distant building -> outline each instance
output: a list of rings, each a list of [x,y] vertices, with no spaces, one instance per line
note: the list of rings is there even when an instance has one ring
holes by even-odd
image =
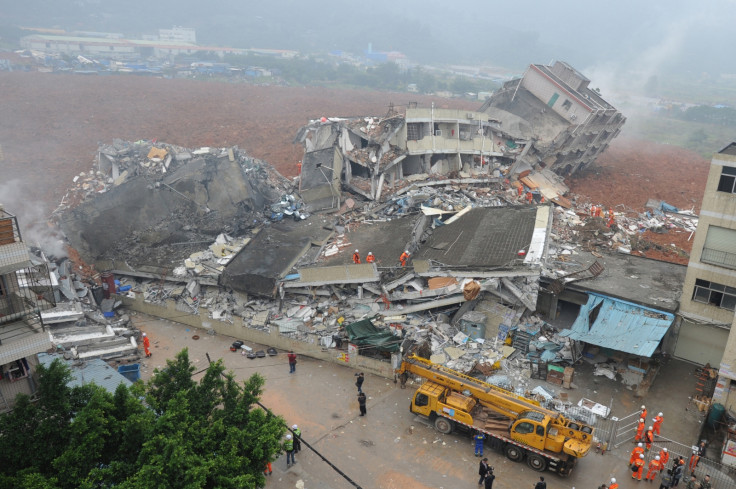
[[[479,110],[504,123],[511,113],[512,119],[521,118],[533,129],[535,142],[534,147],[519,163],[524,163],[534,168],[547,168],[562,176],[570,175],[590,165],[606,148],[612,139],[618,135],[626,119],[618,110],[603,99],[597,91],[589,88],[590,80],[566,63],[559,61],[550,66],[535,64],[529,66],[522,78],[508,81],[500,90],[493,94]]]
[[[678,357],[701,365],[708,363],[713,367],[722,366],[725,372],[730,372],[730,378],[735,379],[736,335],[732,334],[732,324],[736,307],[736,141],[721,150],[713,157],[709,173],[680,302],[680,313],[682,321],[674,354]],[[728,341],[730,346],[729,355],[723,355]]]
[[[185,43],[188,44],[196,44],[196,32],[194,28],[190,28],[175,26],[170,29],[159,29],[159,40],[170,43],[177,44]]]

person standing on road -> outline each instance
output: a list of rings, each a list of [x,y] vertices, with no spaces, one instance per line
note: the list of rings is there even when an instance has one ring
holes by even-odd
[[[630,457],[630,461],[629,464],[631,465],[640,457],[638,456],[644,453],[643,443],[642,445],[642,443],[638,443],[636,447],[632,450]]]
[[[608,487],[608,489],[618,489],[619,485],[616,480],[615,478],[611,478],[610,483],[610,484]]]
[[[482,485],[484,480],[489,472],[489,467],[487,462],[488,460],[487,458],[483,458],[480,463],[479,466],[479,472],[478,472],[480,477],[479,480],[478,485]]]
[[[654,434],[659,435],[661,435],[660,430],[661,432],[661,426],[663,422],[663,413],[659,411],[658,415],[653,418],[653,430]]]
[[[659,453],[660,460],[664,469],[669,460],[669,456],[670,456],[667,448],[663,448]]]
[[[673,473],[673,482],[672,487],[677,487],[683,475],[684,469],[684,461],[682,457],[678,457],[674,462]]]
[[[493,473],[493,468],[489,467],[488,472],[485,477],[484,480],[484,489],[492,489],[493,483],[495,479],[495,475]]]
[[[700,489],[712,489],[712,485],[710,481],[710,475],[706,475],[703,479],[700,484]]]
[[[150,351],[150,341],[146,333],[144,333],[146,332],[142,333],[142,339],[146,358],[151,357],[152,355]]]
[[[291,429],[293,433],[294,447],[294,451],[295,453],[299,453],[301,449],[301,441],[300,439],[301,435],[301,431],[295,423],[294,425],[292,425]]]
[[[286,435],[286,440],[284,444],[284,448],[286,452],[287,460],[287,469],[292,465],[296,463],[294,456],[294,444],[291,433]]]
[[[661,479],[660,488],[658,489],[668,489],[672,487],[674,482],[673,471],[674,470],[670,469],[661,475]]]
[[[638,459],[634,463],[632,469],[632,479],[637,479],[637,477],[640,482],[642,479],[642,475],[645,463],[644,456],[643,454],[640,454]]]
[[[649,462],[648,470],[645,479],[651,482],[655,479],[656,475],[661,471],[662,466],[660,461],[660,457],[658,455]]]
[[[292,351],[290,351],[287,355],[289,366],[289,373],[295,373],[296,366],[297,362],[297,358],[296,354]]]
[[[362,393],[362,387],[364,380],[364,373],[361,372],[356,374],[357,377],[355,385],[356,385],[358,392],[358,394]]]
[[[691,473],[694,472],[695,468],[697,468],[700,459],[700,455],[699,455],[697,450],[694,450],[690,458],[689,465],[689,469]]]
[[[690,479],[686,485],[686,489],[699,489],[696,477],[694,474],[691,474]]]
[[[481,457],[483,456],[483,452],[485,436],[482,432],[478,431],[474,437],[475,445],[475,456],[477,457]]]
[[[543,476],[540,476],[540,480],[534,485],[534,489],[546,489],[546,483]]]
[[[365,394],[366,393],[360,392],[358,395],[358,400],[360,411],[360,416],[365,416],[366,414],[366,404],[367,398]]]
[[[642,441],[644,436],[643,435],[645,427],[645,420],[640,418],[637,426],[636,433],[634,441],[638,442]]]
[[[654,439],[654,435],[652,426],[649,426],[648,430],[646,431],[645,436],[646,451],[650,450]]]

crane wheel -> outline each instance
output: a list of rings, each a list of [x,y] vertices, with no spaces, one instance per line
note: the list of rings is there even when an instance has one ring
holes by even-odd
[[[453,425],[452,421],[447,419],[443,417],[438,416],[434,422],[435,429],[439,432],[445,434],[450,434],[453,430]]]
[[[536,471],[541,472],[545,471],[547,467],[547,463],[544,458],[536,454],[528,454],[527,461],[527,465],[532,469]]]
[[[520,448],[515,445],[511,444],[507,444],[504,450],[505,455],[511,460],[515,462],[521,462],[524,457],[524,451]]]

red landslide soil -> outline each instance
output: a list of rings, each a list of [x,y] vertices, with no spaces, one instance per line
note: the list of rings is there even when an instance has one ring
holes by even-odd
[[[114,137],[125,140],[154,139],[186,147],[237,145],[253,156],[273,164],[283,175],[294,176],[303,152],[301,145],[292,143],[297,130],[311,119],[329,116],[385,115],[391,102],[400,110],[412,101],[426,107],[434,102],[436,107],[476,110],[482,103],[469,100],[450,100],[413,94],[312,87],[258,86],[194,80],[176,80],[122,75],[92,76],[30,72],[3,73],[0,77],[2,99],[0,125],[0,198],[8,185],[23,196],[23,205],[34,201],[40,203],[48,213],[57,206],[75,176],[92,168],[98,143],[111,143]],[[660,199],[681,208],[699,210],[708,170],[708,161],[689,151],[630,138],[617,138],[592,167],[567,180],[572,192],[606,208],[642,210],[648,198]],[[15,207],[22,203],[5,201],[8,211],[20,213]],[[674,242],[670,234],[662,235],[667,243]],[[678,246],[688,247],[678,239]]]

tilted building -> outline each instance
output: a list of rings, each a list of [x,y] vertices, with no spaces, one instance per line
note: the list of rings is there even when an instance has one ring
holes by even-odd
[[[489,98],[480,109],[493,119],[501,121],[503,127],[509,122],[518,123],[519,118],[527,123],[533,133],[533,148],[523,157],[523,162],[534,168],[547,168],[562,176],[570,175],[590,165],[606,148],[613,138],[618,135],[626,119],[617,109],[603,99],[598,90],[589,88],[590,80],[565,62],[558,61],[551,65],[531,64],[522,78],[509,81]]]

